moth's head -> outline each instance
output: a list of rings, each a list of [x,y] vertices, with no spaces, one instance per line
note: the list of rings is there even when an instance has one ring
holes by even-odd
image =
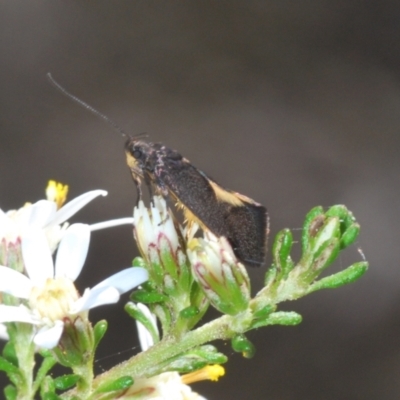
[[[125,144],[125,150],[127,163],[132,172],[137,175],[143,177],[143,169],[149,169],[149,161],[150,157],[154,151],[153,144],[130,137]]]

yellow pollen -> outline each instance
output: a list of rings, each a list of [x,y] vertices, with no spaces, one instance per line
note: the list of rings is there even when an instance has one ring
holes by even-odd
[[[56,203],[58,209],[62,207],[66,200],[69,188],[68,185],[64,185],[61,183],[57,182],[53,180],[50,180],[46,189],[46,193],[47,199]]]
[[[42,287],[37,286],[32,289],[29,300],[31,309],[36,311],[42,318],[47,318],[52,321],[60,320],[66,316],[68,316],[74,303],[79,297],[78,293],[72,281],[66,278],[58,278],[54,279],[48,278]]]
[[[214,365],[209,365],[199,370],[186,374],[181,377],[182,383],[186,384],[190,384],[198,381],[207,380],[218,381],[219,378],[225,374],[225,369],[220,365],[216,364]]]

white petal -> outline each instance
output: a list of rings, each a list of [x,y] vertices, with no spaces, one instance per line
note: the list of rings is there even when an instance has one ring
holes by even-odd
[[[98,288],[107,286],[116,288],[120,294],[124,293],[139,285],[148,280],[148,273],[146,269],[139,267],[130,267],[115,274],[106,279],[95,286],[92,290]]]
[[[141,322],[137,321],[136,322],[138,333],[139,340],[141,347],[142,351],[146,351],[149,348],[154,345],[154,341],[150,333],[144,325]],[[138,303],[137,306],[142,312],[151,322],[156,332],[159,333],[156,321],[156,317],[151,312],[147,306],[141,303]]]
[[[53,262],[48,242],[44,233],[42,230],[34,229],[28,229],[22,237],[22,241],[21,245],[23,258],[26,270],[29,277],[35,285],[43,283],[47,278],[53,278],[54,276]]]
[[[134,219],[133,217],[125,217],[127,218],[122,218],[105,221],[90,225],[90,231],[94,232],[93,231],[122,225],[133,225]]]
[[[38,324],[39,322],[34,318],[29,309],[23,306],[12,306],[0,304],[0,322],[24,322],[32,324]]]
[[[51,201],[45,200],[41,200],[29,207],[30,213],[28,223],[30,227],[38,228],[42,228],[50,222],[54,217],[56,213],[57,207],[55,203]]]
[[[0,339],[5,340],[9,340],[9,337],[6,326],[4,324],[0,324]]]
[[[152,220],[153,226],[158,228],[162,221],[160,213],[160,211],[157,207],[153,206],[151,206],[151,210]]]
[[[60,224],[64,222],[77,212],[87,204],[94,199],[99,196],[106,196],[108,191],[100,190],[94,190],[83,194],[77,197],[66,204],[62,208],[57,211],[55,216],[51,223],[52,224]]]
[[[34,338],[34,342],[38,347],[47,349],[51,349],[57,346],[63,332],[64,325],[62,321],[57,320],[54,326],[50,327],[45,326],[40,329]]]
[[[98,306],[106,304],[110,304],[118,302],[120,295],[117,289],[113,287],[99,287],[95,289],[86,289],[83,296],[77,300],[74,307],[70,312],[71,314],[75,314],[82,311],[97,307]]]
[[[4,292],[12,295],[19,298],[28,299],[33,285],[30,279],[24,275],[8,267],[0,266],[0,292]]]
[[[90,230],[88,225],[78,223],[70,226],[66,231],[58,247],[55,265],[55,277],[65,277],[70,279],[74,282],[80,273],[86,259],[90,240]]]

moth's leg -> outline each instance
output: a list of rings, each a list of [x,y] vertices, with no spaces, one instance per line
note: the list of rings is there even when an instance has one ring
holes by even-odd
[[[138,207],[140,200],[142,200],[143,193],[142,192],[141,181],[139,177],[133,175],[132,173],[132,178],[137,191],[136,207]]]
[[[151,182],[151,179],[148,173],[144,173],[144,180],[149,193],[150,201],[150,202],[154,202],[153,201],[154,194]]]

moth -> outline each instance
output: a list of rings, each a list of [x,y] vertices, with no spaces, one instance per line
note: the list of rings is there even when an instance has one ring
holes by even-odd
[[[200,170],[194,166],[178,152],[158,143],[152,143],[132,137],[125,142],[126,159],[141,198],[141,185],[142,179],[148,187],[154,188],[157,193],[165,197],[171,197],[182,210],[188,223],[198,223],[203,230],[208,230],[217,236],[225,236],[230,243],[237,258],[247,266],[260,266],[264,263],[266,254],[268,227],[268,214],[265,207],[246,196],[222,187]]]

